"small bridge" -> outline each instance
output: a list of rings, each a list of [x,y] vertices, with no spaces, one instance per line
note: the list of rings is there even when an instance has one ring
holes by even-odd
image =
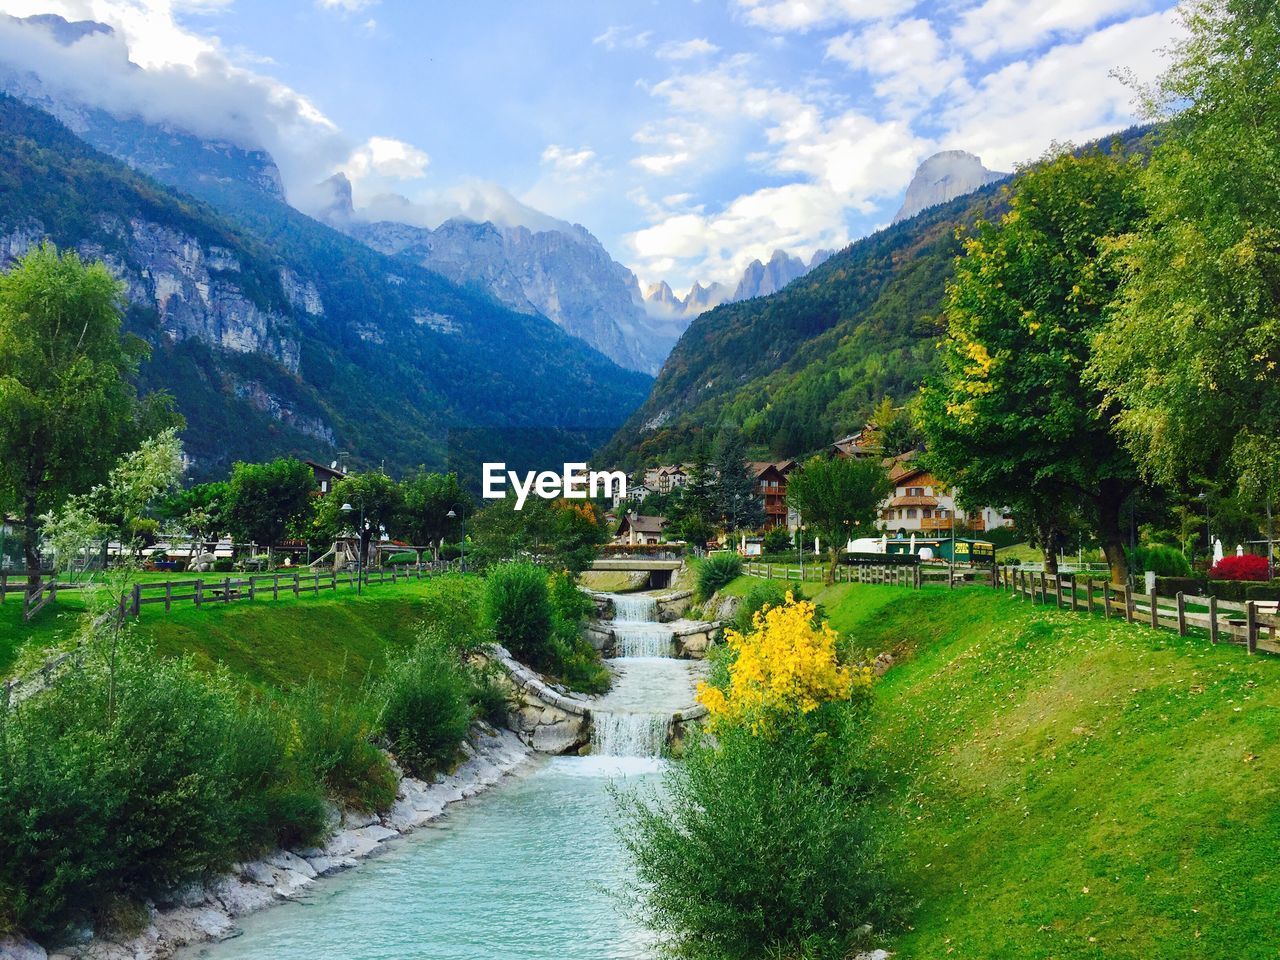
[[[662,589],[670,586],[674,573],[682,567],[683,561],[679,559],[657,559],[643,556],[631,557],[609,556],[595,559],[590,569],[594,571],[629,572],[647,572],[649,576],[648,589]]]

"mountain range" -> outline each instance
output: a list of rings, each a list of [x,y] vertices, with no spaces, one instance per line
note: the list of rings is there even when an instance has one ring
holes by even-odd
[[[645,303],[651,315],[687,321],[720,304],[736,302],[775,293],[814,268],[831,256],[831,250],[818,250],[807,262],[782,250],[775,250],[766,264],[755,258],[747,267],[734,287],[714,281],[705,286],[696,280],[684,298],[677,297],[665,280],[654,283],[645,291]]]
[[[76,133],[48,113],[8,96],[0,96],[0,266],[45,239],[105,263],[127,287],[127,327],[151,343],[152,355],[139,374],[142,388],[170,391],[187,421],[185,440],[196,475],[216,475],[237,459],[258,459],[282,453],[326,457],[345,450],[357,465],[386,465],[389,469],[470,464],[497,448],[498,459],[544,466],[548,456],[579,457],[644,398],[650,378],[625,370],[541,315],[512,311],[486,293],[456,284],[403,258],[391,258],[287,206],[268,155],[96,110],[62,105]]]

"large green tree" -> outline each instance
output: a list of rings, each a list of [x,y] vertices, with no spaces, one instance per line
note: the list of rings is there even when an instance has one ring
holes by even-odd
[[[799,511],[807,530],[816,531],[827,547],[829,559],[826,582],[833,583],[840,554],[849,540],[858,535],[872,535],[880,505],[893,489],[887,471],[876,458],[827,458],[819,456],[809,460],[788,477],[787,502]]]
[[[157,394],[140,401],[130,380],[148,349],[140,339],[121,334],[123,289],[102,264],[85,265],[75,253],[59,254],[52,245],[44,245],[26,254],[12,270],[0,276],[0,506],[17,514],[25,529],[24,556],[29,571],[39,569],[38,516],[59,506],[71,493],[84,492],[104,480],[114,460],[146,437],[180,422],[167,398]]]
[[[763,504],[756,490],[756,481],[747,463],[744,441],[740,432],[735,429],[725,429],[717,438],[714,453],[714,491],[717,516],[727,531],[756,529],[764,524]]]
[[[1106,321],[1119,278],[1108,266],[1107,240],[1132,230],[1141,212],[1137,161],[1094,150],[1051,157],[1022,172],[1013,185],[1009,211],[999,223],[981,223],[969,239],[948,289],[942,375],[924,389],[921,417],[932,467],[969,501],[1011,507],[1018,522],[1035,528],[1048,556],[1068,518],[1079,515],[1100,540],[1116,583],[1128,579],[1121,511],[1136,486],[1136,467],[1110,428],[1114,410],[1083,377],[1096,334]]]
[[[1174,48],[1172,65],[1154,88],[1144,92],[1150,117],[1168,121],[1141,182],[1149,212],[1143,224],[1116,246],[1126,275],[1112,321],[1099,339],[1092,369],[1109,396],[1119,404],[1117,426],[1147,472],[1168,484],[1185,487],[1196,472],[1220,476],[1229,457],[1232,472],[1252,476],[1248,488],[1273,489],[1270,451],[1280,448],[1280,175],[1280,9],[1273,0],[1190,0],[1181,9],[1187,37]]]
[[[589,501],[530,497],[520,510],[515,509],[515,496],[492,501],[476,514],[469,530],[477,563],[483,567],[510,561],[528,561],[553,569],[578,573],[590,566],[598,547],[607,540],[608,531],[595,506]]]
[[[396,525],[399,534],[418,546],[429,545],[435,553],[444,539],[458,536],[463,522],[473,509],[473,500],[462,488],[455,473],[444,474],[428,472],[420,467],[416,473],[402,480],[400,484],[401,512]]]
[[[273,548],[293,529],[303,523],[311,510],[316,481],[311,468],[301,461],[289,457],[259,464],[239,463],[234,465],[227,487],[222,513],[222,518],[233,538],[241,542],[251,542]]]
[[[367,569],[369,544],[374,533],[383,527],[394,532],[403,511],[402,489],[387,475],[377,470],[364,473],[351,474],[335,484],[329,494],[318,500],[314,520],[314,528],[321,538],[331,541],[346,530],[356,530],[359,540],[359,561]],[[364,525],[359,524],[363,517]]]

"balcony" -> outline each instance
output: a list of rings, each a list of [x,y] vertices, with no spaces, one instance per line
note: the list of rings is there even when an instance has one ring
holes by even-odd
[[[985,531],[985,522],[981,516],[969,518],[962,518],[958,521],[951,517],[941,517],[921,518],[920,523],[920,531],[927,533],[950,532],[954,525],[957,532],[962,533],[970,532],[977,533]]]

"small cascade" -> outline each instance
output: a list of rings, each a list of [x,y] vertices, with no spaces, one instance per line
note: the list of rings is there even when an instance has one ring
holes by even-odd
[[[614,610],[614,619],[611,625],[615,640],[615,656],[623,658],[639,658],[672,657],[672,644],[674,633],[672,629],[658,622],[658,607],[656,599],[652,595],[636,594],[614,594],[610,596]]]
[[[614,594],[610,596],[613,604],[615,621],[634,623],[655,623],[658,619],[658,610],[656,598],[642,594]]]
[[[671,716],[659,714],[598,712],[593,716],[592,739],[592,753],[599,756],[654,758],[660,757],[666,745]]]

